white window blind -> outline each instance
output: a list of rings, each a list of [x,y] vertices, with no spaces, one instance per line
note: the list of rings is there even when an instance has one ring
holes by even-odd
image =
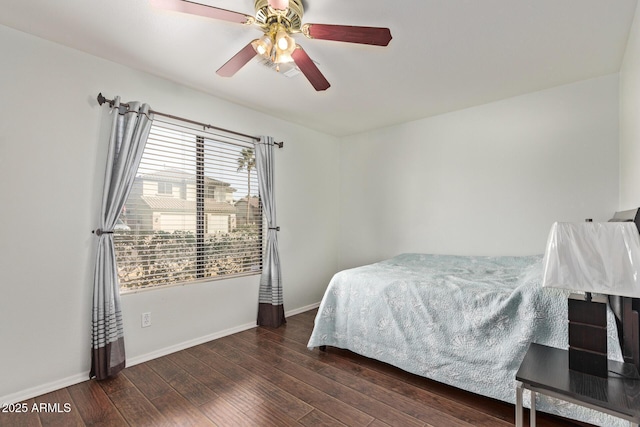
[[[258,187],[253,144],[166,122],[155,120],[149,135],[134,184],[114,232],[114,237],[121,292],[153,287],[257,273],[262,270],[263,219]]]

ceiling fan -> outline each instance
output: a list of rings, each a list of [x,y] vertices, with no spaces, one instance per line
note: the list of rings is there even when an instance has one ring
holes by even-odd
[[[220,76],[231,77],[253,58],[258,55],[276,64],[277,71],[280,64],[293,62],[305,76],[317,91],[323,91],[330,87],[329,83],[303,48],[293,40],[292,35],[301,33],[308,38],[381,46],[387,46],[392,38],[389,28],[302,23],[304,8],[301,0],[255,0],[256,15],[252,16],[185,0],[150,0],[153,5],[159,8],[208,17],[248,25],[256,25],[264,32],[263,36],[250,42],[215,72]]]

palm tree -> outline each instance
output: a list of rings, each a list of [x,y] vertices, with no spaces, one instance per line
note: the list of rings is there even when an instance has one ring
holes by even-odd
[[[249,225],[250,209],[251,185],[251,170],[256,167],[254,151],[252,148],[246,148],[241,150],[241,156],[237,159],[238,165],[237,171],[239,172],[244,169],[248,170],[247,171],[247,185],[248,189],[247,200],[247,204],[246,225]]]

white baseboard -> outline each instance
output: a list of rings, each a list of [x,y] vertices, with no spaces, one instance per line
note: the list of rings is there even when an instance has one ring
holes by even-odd
[[[58,390],[83,382],[89,379],[89,370],[84,373],[78,374],[65,378],[27,389],[11,394],[3,396],[0,396],[0,405],[17,403]]]
[[[285,312],[285,316],[288,317],[292,316],[308,311],[318,308],[320,304],[320,302],[318,302],[313,304],[296,309],[291,310]]]
[[[127,366],[132,366],[174,353],[192,347],[211,341],[256,327],[256,323],[250,323],[240,326],[231,328],[184,342],[161,349],[153,352],[127,359]]]
[[[132,366],[164,356],[195,346],[256,327],[256,323],[249,323],[241,326],[231,328],[161,349],[153,352],[127,359],[126,366]],[[83,382],[89,379],[89,371],[82,373],[10,394],[4,396],[0,396],[0,404],[8,404],[17,403],[64,388]],[[293,316],[319,307],[320,302],[285,312],[286,317]]]

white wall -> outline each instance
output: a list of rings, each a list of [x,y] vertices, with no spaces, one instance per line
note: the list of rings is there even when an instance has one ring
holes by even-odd
[[[518,255],[543,253],[548,232],[553,221],[581,221],[587,217],[605,221],[618,207],[618,76],[610,75],[392,127],[377,131],[345,138],[340,151],[341,219],[341,267],[345,268],[386,258],[405,252],[440,253],[470,255]]]
[[[95,99],[100,90],[107,96],[121,95],[123,99],[147,101],[154,109],[252,134],[267,134],[286,144],[276,155],[276,184],[279,224],[282,228],[279,238],[283,271],[285,311],[296,311],[316,304],[337,267],[338,189],[338,139],[279,120],[167,81],[0,26],[0,51],[3,55],[0,70],[0,176],[2,198],[0,246],[0,403],[33,396],[87,378],[89,369],[92,274],[96,240],[90,231],[96,227],[103,178],[110,119],[107,107],[99,107]],[[257,312],[258,276],[123,295],[127,355],[133,363],[183,345],[254,325]],[[140,328],[140,313],[152,312],[152,327]]]
[[[637,7],[632,27],[630,33],[620,74],[620,209],[630,209],[640,207],[640,7]]]

